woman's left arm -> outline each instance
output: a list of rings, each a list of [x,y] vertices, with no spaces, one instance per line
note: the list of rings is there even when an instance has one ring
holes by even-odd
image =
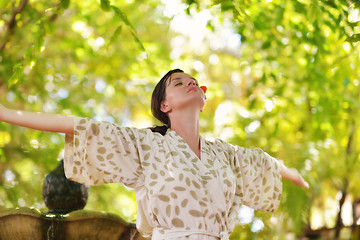
[[[287,168],[285,165],[281,164],[282,170],[281,169],[282,178],[285,179],[289,180],[293,182],[293,184],[300,186],[300,187],[309,188],[309,184],[305,181],[301,175],[296,169],[292,168]]]

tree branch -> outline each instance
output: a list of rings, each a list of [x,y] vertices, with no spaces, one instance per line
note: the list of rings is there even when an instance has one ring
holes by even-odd
[[[29,0],[21,0],[21,1],[18,7],[14,7],[13,10],[11,18],[7,25],[6,31],[4,37],[4,42],[1,44],[0,49],[0,53],[5,47],[5,46],[9,39],[11,34],[13,33],[16,26],[16,18],[17,14],[21,13],[27,4]]]

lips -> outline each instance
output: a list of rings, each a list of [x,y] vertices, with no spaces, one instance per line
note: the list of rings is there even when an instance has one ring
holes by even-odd
[[[196,91],[198,91],[198,88],[194,87],[190,87],[187,92]]]

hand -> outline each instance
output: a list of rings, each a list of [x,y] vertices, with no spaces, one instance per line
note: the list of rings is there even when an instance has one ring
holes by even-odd
[[[288,180],[292,181],[293,184],[298,186],[303,187],[308,189],[309,188],[309,184],[305,181],[301,175],[296,169],[292,168],[288,168],[284,166],[283,165],[282,172],[282,176],[284,179],[288,179]]]
[[[294,185],[299,185],[297,186],[303,187],[308,189],[309,188],[309,184],[305,181],[299,172],[295,169],[291,169],[289,170],[294,172],[292,173],[294,177],[291,181],[292,181]]]

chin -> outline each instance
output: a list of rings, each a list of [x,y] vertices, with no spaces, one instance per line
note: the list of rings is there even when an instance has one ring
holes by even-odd
[[[189,97],[185,97],[174,102],[173,108],[178,109],[187,108],[191,107],[192,108],[198,108],[199,111],[204,107],[205,103],[205,99],[201,96],[197,94],[197,95],[194,94],[193,96]]]

